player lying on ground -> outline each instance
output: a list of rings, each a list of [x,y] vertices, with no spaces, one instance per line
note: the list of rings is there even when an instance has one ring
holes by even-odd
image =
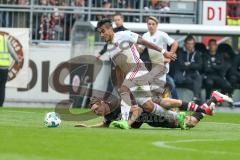
[[[108,42],[109,46],[107,53],[109,57],[117,67],[118,66],[121,70],[126,76],[121,86],[118,91],[121,97],[121,111],[123,116],[123,120],[128,120],[129,112],[131,108],[131,100],[130,96],[132,93],[138,105],[139,105],[147,112],[157,115],[161,115],[164,109],[158,104],[153,102],[151,96],[152,96],[151,91],[149,84],[154,78],[156,73],[152,73],[147,70],[143,62],[140,57],[135,45],[140,44],[155,50],[159,52],[159,54],[163,54],[166,58],[175,59],[176,55],[172,53],[160,48],[152,43],[145,40],[137,34],[129,31],[125,31],[114,33],[113,30],[111,20],[107,19],[103,19],[98,22],[96,29],[100,34],[103,39]],[[185,106],[185,105],[181,108],[187,111],[187,110],[199,112],[210,115],[212,115],[212,107],[208,105],[204,105],[200,106],[195,105]]]
[[[129,127],[134,128],[138,128],[144,123],[146,123],[153,127],[179,128],[185,129],[186,127],[190,128],[195,127],[198,123],[204,116],[204,114],[199,112],[195,112],[190,116],[185,116],[184,112],[178,113],[171,111],[163,111],[160,116],[151,114],[151,113],[144,111],[136,105],[132,106],[130,111],[132,114],[128,121],[128,124],[124,123],[120,123],[121,121],[115,121],[121,119],[121,109],[120,104],[117,99],[112,97],[106,100],[96,97],[92,97],[90,105],[91,109],[96,115],[100,116],[104,116],[104,121],[99,124],[91,126],[87,126],[83,124],[76,125],[76,127],[108,127],[113,121],[113,126],[124,129],[128,129]],[[206,103],[221,103],[225,101],[229,101],[229,97],[226,96],[216,91],[214,91],[211,96],[210,100]],[[188,106],[192,106],[197,104],[189,101]],[[162,98],[161,103],[163,104],[166,99]],[[164,105],[171,105],[171,102],[167,103]],[[115,109],[111,111],[113,107]]]

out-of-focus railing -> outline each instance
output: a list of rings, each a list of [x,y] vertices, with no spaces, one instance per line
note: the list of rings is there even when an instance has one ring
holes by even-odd
[[[0,0],[0,27],[26,27],[31,29],[32,41],[70,41],[70,32],[75,21],[83,21],[98,20],[107,17],[111,18],[116,12],[121,12],[124,16],[124,20],[127,22],[145,22],[146,18],[151,15],[156,16],[161,23],[196,23],[196,15],[197,17],[196,9],[197,5],[196,1],[167,1],[145,0],[73,0]]]

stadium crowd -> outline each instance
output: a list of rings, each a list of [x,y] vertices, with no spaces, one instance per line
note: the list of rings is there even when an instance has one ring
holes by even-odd
[[[188,35],[184,41],[184,46],[178,49],[177,53],[178,59],[174,62],[171,63],[171,70],[170,74],[174,79],[177,87],[188,88],[192,90],[195,97],[201,100],[201,89],[206,89],[206,97],[209,97],[211,92],[215,89],[219,89],[225,94],[232,96],[234,89],[240,88],[240,53],[236,53],[229,44],[225,43],[217,44],[217,40],[211,38],[208,42],[208,46],[206,46],[202,43],[197,43],[195,39],[192,35]]]
[[[208,44],[208,46],[197,42],[193,36],[190,35],[185,38],[184,45],[177,50],[178,59],[174,62],[171,63],[171,69],[169,74],[174,80],[177,87],[186,87],[192,90],[196,99],[201,99],[201,88],[206,88],[206,97],[208,97],[213,89],[221,89],[223,93],[226,93],[232,96],[234,88],[239,88],[240,80],[240,55],[234,52],[231,46],[227,44],[219,44],[218,46],[216,39],[211,39]],[[87,21],[86,8],[88,5],[89,0],[38,0],[33,3],[40,6],[52,6],[52,8],[45,7],[45,12],[39,13],[35,16],[33,34],[33,39],[42,40],[70,40],[69,33],[75,21]],[[111,8],[140,9],[140,0],[92,0],[92,7],[105,9],[103,10],[108,12]],[[6,12],[1,11],[0,16],[4,17],[0,21],[2,27],[28,27],[30,22],[28,18],[26,19],[31,13],[23,12],[17,16],[6,16]],[[169,0],[145,0],[143,6],[145,12],[153,13],[160,12],[166,12],[170,11],[170,5]],[[0,0],[0,4],[7,4],[30,5],[30,0]],[[111,18],[111,14],[105,13],[91,18],[91,20],[99,20],[103,18]],[[69,13],[59,12],[60,8],[54,8],[54,6],[69,6],[74,8],[68,8],[64,10],[75,12],[73,13]],[[159,17],[159,22],[169,23],[169,17]],[[10,23],[18,20],[16,19],[20,19],[21,23],[15,26]],[[131,21],[138,22],[138,19],[133,17]],[[234,9],[237,11],[240,9],[240,5]],[[25,17],[26,20],[21,20]]]
[[[42,40],[69,40],[69,34],[72,27],[75,21],[87,21],[87,14],[88,0],[37,0],[39,1],[34,1],[34,5],[41,6],[48,6],[48,8],[41,8],[42,12],[34,13],[33,17],[33,39]],[[26,12],[0,12],[0,23],[2,27],[30,27],[30,18],[29,20],[30,13]],[[124,0],[92,0],[91,6],[96,8],[103,9],[107,11],[112,8],[136,9],[140,9],[140,1],[136,0],[130,0],[132,1]],[[153,0],[149,1],[144,1],[144,5],[143,5],[145,12],[150,13],[158,11],[161,12],[166,12],[170,10],[169,1],[164,1]],[[27,0],[1,0],[0,4],[15,5],[21,5],[20,8],[29,5],[31,1]],[[97,20],[111,16],[111,12],[105,12],[101,14],[92,15],[90,20]],[[136,16],[129,16],[129,21],[139,22],[139,18]],[[165,23],[169,23],[169,17],[159,17],[160,21]],[[62,6],[67,7],[60,9],[54,6]],[[73,8],[67,8],[71,6]],[[72,12],[74,13],[67,13]]]

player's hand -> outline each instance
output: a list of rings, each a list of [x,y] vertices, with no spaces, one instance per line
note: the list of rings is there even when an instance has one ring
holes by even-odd
[[[164,58],[164,64],[166,64],[171,62],[171,59],[167,58]]]
[[[164,54],[164,57],[167,58],[172,59],[170,60],[175,61],[177,59],[177,55],[173,52],[169,52],[167,50]]]
[[[84,124],[78,124],[73,127],[79,127],[88,128],[88,126]]]
[[[97,54],[96,57],[97,60],[100,60],[101,55],[99,54]]]

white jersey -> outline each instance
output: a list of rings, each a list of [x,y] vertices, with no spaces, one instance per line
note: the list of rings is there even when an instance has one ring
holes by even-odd
[[[167,50],[167,46],[169,45],[169,46],[173,44],[175,40],[168,35],[167,33],[157,30],[152,36],[149,31],[143,34],[143,39],[144,39],[153,43],[159,47],[164,49]],[[155,51],[151,49],[149,49],[149,55],[151,60],[154,65],[154,63],[156,64],[163,63],[164,57],[160,53]],[[169,63],[165,64],[167,71],[166,73],[170,72],[169,71]],[[166,75],[160,79],[166,81]]]
[[[137,42],[139,35],[130,31],[122,31],[115,33],[111,44],[108,45],[108,52],[107,50],[108,55],[112,60],[114,64],[119,66],[123,72],[127,74],[127,79],[133,79],[137,77],[141,76],[147,72],[144,68],[145,68],[144,64],[140,57],[139,53],[135,45]],[[127,73],[131,72],[131,74]]]

